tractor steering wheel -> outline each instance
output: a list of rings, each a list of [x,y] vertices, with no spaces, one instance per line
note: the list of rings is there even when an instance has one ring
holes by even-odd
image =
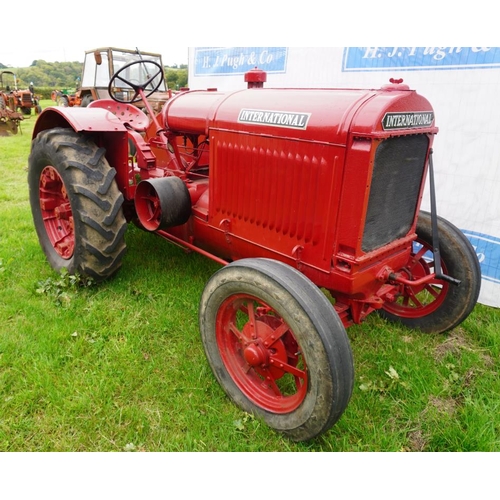
[[[141,60],[139,61],[134,61],[125,65],[115,72],[111,78],[108,87],[109,94],[112,99],[120,103],[134,103],[143,99],[139,91],[143,92],[159,75],[160,77],[155,87],[143,96],[146,98],[157,91],[164,79],[164,71],[160,64],[155,61],[149,60]],[[148,79],[143,83],[134,83],[127,78],[120,75],[129,68],[139,64],[144,66],[144,73]],[[131,99],[121,99],[117,97],[115,89],[117,87],[124,87],[122,86],[114,85],[116,80],[119,80],[129,87],[133,89],[135,93]],[[150,64],[153,68],[149,71]],[[150,76],[152,72],[154,76]]]

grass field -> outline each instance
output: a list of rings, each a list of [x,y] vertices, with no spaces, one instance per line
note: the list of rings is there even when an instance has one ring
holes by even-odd
[[[347,330],[354,354],[356,373],[354,392],[349,407],[335,427],[315,441],[294,444],[232,405],[217,383],[204,356],[197,323],[198,304],[205,282],[220,266],[195,253],[188,253],[131,225],[126,236],[128,251],[118,276],[98,286],[75,288],[70,276],[59,276],[50,269],[40,248],[31,219],[26,178],[31,133],[35,116],[22,122],[22,134],[0,138],[0,326],[0,451],[409,451],[500,451],[500,310],[477,305],[471,316],[459,327],[445,335],[430,336],[389,324],[374,314],[364,324]]]

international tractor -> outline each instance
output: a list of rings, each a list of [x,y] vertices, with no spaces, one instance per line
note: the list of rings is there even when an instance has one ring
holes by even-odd
[[[52,268],[91,277],[98,281],[111,277],[119,269],[126,249],[125,232],[129,223],[222,264],[203,288],[199,305],[199,329],[206,357],[215,377],[234,404],[295,441],[309,440],[327,431],[344,414],[353,390],[354,364],[346,327],[359,323],[375,310],[389,321],[429,333],[450,331],[465,320],[476,304],[480,287],[480,268],[474,249],[460,230],[437,214],[432,159],[433,138],[438,131],[431,103],[401,81],[391,81],[377,89],[287,89],[266,87],[266,74],[257,68],[245,74],[246,87],[238,91],[184,90],[167,101],[159,113],[153,113],[148,98],[163,82],[163,68],[155,61],[138,61],[121,67],[107,85],[111,98],[92,102],[87,108],[48,107],[39,115],[33,133],[28,176],[31,209],[41,248]],[[430,212],[420,210],[427,180],[430,187]],[[147,114],[133,104],[142,100]]]

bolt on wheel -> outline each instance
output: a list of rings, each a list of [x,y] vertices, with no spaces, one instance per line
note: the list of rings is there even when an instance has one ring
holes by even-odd
[[[64,259],[69,259],[73,255],[75,243],[73,216],[66,188],[61,177],[54,167],[48,166],[43,169],[40,178],[40,182],[39,195],[42,219],[49,240],[56,252]]]
[[[348,404],[352,391],[354,376],[353,359],[345,328],[331,304],[318,287],[297,270],[283,263],[268,259],[241,259],[225,266],[211,277],[202,295],[199,314],[201,336],[208,361],[216,378],[229,397],[243,410],[262,418],[269,426],[296,441],[309,440],[328,430],[341,416]]]

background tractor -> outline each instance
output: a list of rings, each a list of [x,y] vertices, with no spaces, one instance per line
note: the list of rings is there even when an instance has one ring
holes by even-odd
[[[4,136],[12,134],[14,135],[18,133],[20,125],[20,123],[24,118],[22,114],[16,111],[12,111],[8,104],[9,102],[5,100],[9,97],[0,92],[0,136]]]
[[[30,115],[33,108],[36,114],[41,113],[41,107],[38,99],[30,88],[22,90],[18,88],[18,86],[16,74],[11,71],[0,71],[0,93],[3,95],[5,104],[14,112],[19,111],[24,115]]]
[[[163,83],[163,67],[158,61],[134,61],[117,69],[107,87],[110,99],[102,97],[84,109],[49,107],[41,113],[34,128],[28,173],[31,210],[40,244],[52,268],[104,280],[119,270],[126,248],[124,236],[129,223],[218,262],[222,267],[210,278],[200,298],[199,327],[208,363],[225,392],[243,411],[256,415],[271,427],[296,441],[311,439],[327,431],[341,417],[350,400],[354,381],[354,362],[346,329],[376,311],[388,320],[428,333],[446,332],[456,327],[470,314],[478,298],[481,276],[477,257],[467,238],[450,222],[437,215],[432,158],[433,139],[438,130],[431,103],[399,80],[375,89],[285,89],[265,88],[266,74],[256,68],[245,75],[248,88],[237,91],[182,91],[167,101],[156,114],[148,100]],[[420,210],[426,179],[430,185],[431,213]],[[146,112],[135,106],[141,100]]]
[[[53,91],[51,97],[59,106],[68,107],[86,107],[92,102],[99,99],[109,98],[108,84],[113,74],[125,65],[145,59],[156,62],[163,68],[161,55],[149,52],[141,52],[137,49],[133,50],[109,47],[86,51],[79,88],[73,91],[66,89]],[[163,104],[171,95],[163,81],[156,91],[150,97],[150,104],[157,113]],[[118,81],[114,91],[125,97],[129,89]],[[128,75],[132,80],[142,76],[140,72],[140,66],[134,67],[134,71],[137,71],[138,75]],[[137,102],[136,106],[143,107],[142,102]]]

